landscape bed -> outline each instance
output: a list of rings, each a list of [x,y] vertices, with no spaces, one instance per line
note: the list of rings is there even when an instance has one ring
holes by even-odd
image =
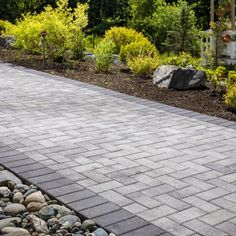
[[[215,89],[209,84],[206,88],[199,90],[193,90],[181,91],[162,89],[154,85],[153,86],[152,78],[146,79],[142,79],[134,76],[124,65],[120,64],[113,65],[107,73],[101,72],[96,72],[95,61],[91,58],[87,58],[83,60],[64,63],[46,62],[44,68],[43,65],[42,56],[29,54],[21,52],[22,51],[12,50],[0,49],[0,60],[18,65],[59,75],[84,82],[99,86],[123,93],[134,96],[155,101],[169,105],[186,109],[205,114],[230,120],[236,121],[236,113],[225,104],[222,95],[215,91]]]

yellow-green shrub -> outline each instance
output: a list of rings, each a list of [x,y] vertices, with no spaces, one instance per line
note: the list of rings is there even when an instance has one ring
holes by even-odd
[[[64,56],[66,52],[71,51],[73,56],[76,57],[83,51],[83,47],[82,43],[83,38],[82,29],[86,27],[88,22],[87,15],[87,4],[78,4],[76,9],[72,13],[72,11],[68,6],[68,0],[59,0],[57,3],[57,8],[53,9],[51,6],[47,6],[44,11],[37,15],[29,15],[31,14],[24,15],[22,19],[18,21],[14,27],[7,27],[5,33],[8,34],[14,35],[16,39],[15,45],[17,48],[27,50],[36,53],[41,53],[46,50],[46,55],[53,58],[62,57]],[[47,34],[43,43],[42,41],[42,37],[40,37],[40,33],[45,30]],[[45,48],[42,47],[43,44]]]
[[[96,69],[99,71],[107,71],[109,68],[112,62],[113,58],[113,53],[115,46],[115,44],[110,40],[104,40],[100,42],[95,49],[94,53],[96,60]]]
[[[121,47],[129,44],[136,41],[140,41],[145,38],[142,33],[140,33],[132,29],[124,27],[112,27],[110,30],[106,31],[105,35],[105,39],[107,40],[111,40],[115,43],[115,47],[116,53],[120,53]]]
[[[218,66],[215,71],[211,70],[207,70],[207,77],[209,81],[215,88],[222,89],[220,88],[224,87],[225,83],[227,80],[228,73],[226,68],[223,66]]]
[[[132,58],[127,61],[127,65],[130,69],[136,76],[143,77],[150,75],[158,66],[159,65],[159,61],[158,57],[142,56],[138,56],[133,58]]]
[[[228,77],[226,83],[227,90],[229,88],[232,88],[230,87],[236,85],[236,71],[229,71],[228,73]]]
[[[181,67],[185,67],[190,66],[197,68],[200,66],[201,62],[202,59],[192,57],[190,54],[183,52],[178,55],[170,56],[163,58],[162,63],[163,64],[173,65]]]
[[[10,22],[2,20],[0,20],[0,35],[3,33],[4,34],[7,28],[11,29],[9,28],[13,27],[13,23],[12,25]]]
[[[236,85],[234,85],[229,88],[227,90],[225,97],[225,103],[231,108],[236,109]]]
[[[156,48],[148,39],[144,38],[142,40],[133,42],[125,46],[122,46],[119,56],[119,59],[123,62],[127,62],[127,60],[134,58],[138,56],[142,56],[143,57],[148,56],[152,58],[156,58],[158,56],[158,52]]]

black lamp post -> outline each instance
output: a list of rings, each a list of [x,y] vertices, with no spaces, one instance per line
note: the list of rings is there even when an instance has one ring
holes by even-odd
[[[46,43],[45,39],[47,35],[47,32],[44,30],[40,32],[40,36],[42,39],[43,54],[43,68],[45,68],[45,58],[46,54],[45,56],[46,52]]]

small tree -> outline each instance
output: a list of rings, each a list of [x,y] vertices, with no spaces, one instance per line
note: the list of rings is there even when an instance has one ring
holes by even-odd
[[[168,51],[173,51],[177,53],[184,52],[192,52],[196,53],[197,49],[196,36],[195,17],[194,12],[192,11],[190,6],[188,6],[186,2],[181,2],[181,6],[178,21],[176,21],[176,25],[174,26],[174,30],[168,32],[168,36],[164,43],[165,46],[167,47]]]

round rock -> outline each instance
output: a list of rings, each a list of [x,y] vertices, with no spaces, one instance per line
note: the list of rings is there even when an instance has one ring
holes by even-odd
[[[22,220],[18,217],[11,217],[13,218],[8,218],[0,220],[0,230],[6,227],[10,227],[15,226],[15,223],[19,224],[21,221]]]
[[[38,192],[35,192],[27,196],[25,200],[25,204],[27,205],[32,202],[36,202],[45,203],[46,201],[41,191],[36,191]]]
[[[38,233],[48,233],[48,230],[47,223],[43,220],[36,216],[32,214],[30,215],[28,215],[27,218],[29,221],[33,223],[33,226],[37,232]]]
[[[68,215],[70,215],[72,213],[70,209],[66,208],[65,206],[61,206],[56,204],[53,204],[49,206],[52,207],[54,209],[55,213],[60,215],[62,217]]]
[[[59,223],[63,225],[64,227],[68,227],[72,228],[75,223],[77,222],[81,222],[80,218],[74,215],[67,215],[65,216],[64,216],[59,219]]]
[[[5,198],[10,196],[11,192],[11,191],[8,187],[2,186],[4,187],[0,187],[0,197],[4,197]]]
[[[50,218],[47,222],[48,227],[49,226],[52,226],[58,224],[59,223],[57,218],[55,216],[54,218]]]
[[[23,213],[27,211],[24,205],[17,203],[12,203],[14,204],[7,205],[4,210],[4,214],[7,215],[13,216],[13,217],[18,215],[19,214]]]
[[[102,228],[99,228],[97,229],[93,232],[94,236],[109,236],[107,232]]]
[[[27,205],[27,210],[30,212],[36,212],[40,210],[44,205],[43,203],[37,202],[32,202]]]
[[[13,202],[15,203],[19,203],[23,200],[24,196],[21,192],[16,192],[13,197]]]
[[[7,185],[10,190],[13,190],[16,184],[14,181],[11,180],[7,182]]]
[[[21,184],[16,184],[14,188],[15,190],[19,190],[23,192],[25,192],[29,190],[29,187],[27,185]]]
[[[31,194],[38,191],[37,189],[29,189],[26,193],[25,191],[24,197],[26,197]]]
[[[53,215],[54,217],[55,212],[53,208],[49,206],[46,206],[42,208],[39,210],[39,217],[44,220],[46,221],[52,217]]]
[[[10,236],[31,236],[29,232],[25,229],[16,227],[6,227],[2,229],[1,232],[3,235]]]
[[[84,231],[88,231],[87,230],[91,232],[91,231],[95,230],[96,226],[96,223],[92,220],[85,220],[82,224],[82,228]]]

